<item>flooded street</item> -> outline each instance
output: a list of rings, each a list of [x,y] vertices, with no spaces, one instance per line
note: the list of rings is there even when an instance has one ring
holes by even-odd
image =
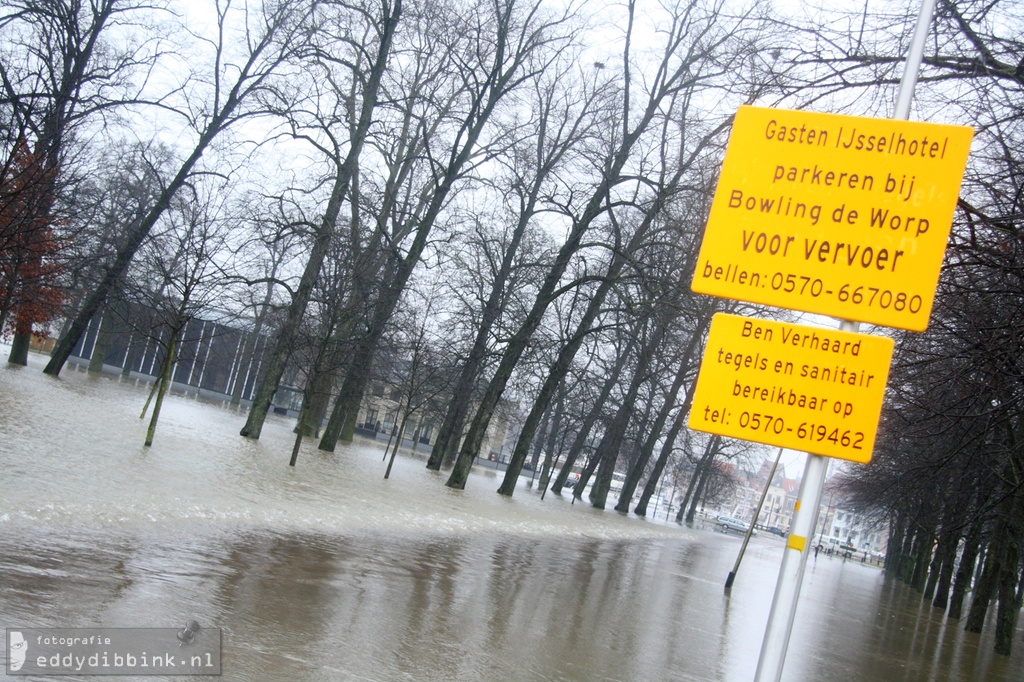
[[[138,419],[148,386],[112,376],[92,377],[70,365],[58,381],[41,374],[42,358],[32,355],[29,368],[0,367],[0,627],[176,627],[191,619],[222,630],[224,680],[752,680],[784,545],[776,536],[753,538],[730,596],[722,588],[740,545],[740,537],[663,522],[640,519],[520,488],[511,501],[494,493],[500,481],[491,471],[474,472],[465,492],[453,491],[416,456],[400,456],[388,481],[380,447],[361,443],[321,454],[310,440],[290,469],[293,420],[271,416],[259,442],[238,437],[245,413],[185,396],[168,397],[152,448],[142,446],[147,422]],[[1024,680],[1024,640],[1018,632],[1011,659],[992,654],[991,627],[981,637],[965,634],[903,585],[889,580],[876,568],[823,555],[810,559],[784,675],[787,682]]]

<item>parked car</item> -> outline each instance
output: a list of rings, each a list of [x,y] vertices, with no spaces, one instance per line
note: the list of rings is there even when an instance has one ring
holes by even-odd
[[[747,522],[728,516],[719,516],[717,519],[718,526],[725,532],[732,530],[745,533],[750,526]],[[756,535],[757,533],[756,528],[752,534]]]

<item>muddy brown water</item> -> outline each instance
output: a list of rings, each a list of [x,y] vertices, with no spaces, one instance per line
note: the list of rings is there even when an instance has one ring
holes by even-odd
[[[451,490],[415,456],[401,455],[386,482],[380,446],[360,442],[327,455],[305,445],[295,469],[288,468],[292,421],[272,416],[258,443],[237,436],[244,415],[230,408],[178,395],[169,398],[153,447],[143,448],[146,423],[138,418],[147,387],[133,380],[91,376],[70,366],[58,381],[41,374],[42,359],[34,355],[28,368],[0,367],[0,627],[176,627],[190,619],[221,629],[225,680],[752,680],[783,549],[779,537],[754,537],[730,595],[722,588],[740,545],[740,537],[601,511],[522,486],[511,500],[494,493],[500,481],[492,471],[476,471],[464,492]],[[1024,633],[1019,632],[1010,659],[992,653],[991,627],[981,636],[969,634],[874,567],[823,555],[809,561],[783,678],[792,682],[1024,680]]]

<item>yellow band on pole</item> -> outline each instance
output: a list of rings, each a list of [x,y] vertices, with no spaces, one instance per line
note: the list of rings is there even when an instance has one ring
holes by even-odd
[[[791,535],[788,537],[787,548],[794,549],[801,552],[805,551],[806,543],[806,538],[801,536]]]

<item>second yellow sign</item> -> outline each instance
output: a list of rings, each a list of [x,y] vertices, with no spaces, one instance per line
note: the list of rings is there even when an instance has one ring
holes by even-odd
[[[721,313],[714,315],[696,386],[688,423],[691,429],[865,463],[871,458],[894,345],[890,338],[749,318]]]

